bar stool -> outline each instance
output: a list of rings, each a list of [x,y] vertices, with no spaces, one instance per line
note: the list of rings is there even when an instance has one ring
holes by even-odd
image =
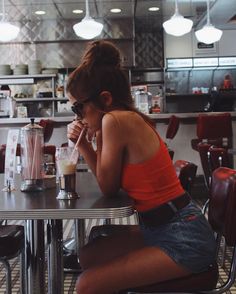
[[[228,153],[228,150],[222,147],[218,147],[213,145],[208,149],[209,154],[211,167],[211,171],[213,171],[219,167],[231,167],[230,157]]]
[[[39,122],[39,124],[42,128],[43,126],[44,138],[44,143],[50,142],[49,141],[52,135],[54,127],[54,121],[49,119],[41,119]]]
[[[198,151],[198,146],[197,148],[198,143],[203,142],[220,147],[228,148],[232,148],[232,140],[233,136],[232,125],[232,118],[230,113],[221,113],[217,114],[200,114],[197,119],[197,138],[191,140],[191,145],[194,150]]]
[[[21,293],[24,294],[25,292],[25,282],[24,278],[25,266],[25,258],[24,235],[24,227],[17,225],[0,225],[0,261],[3,265],[5,269],[6,273],[6,294],[12,294],[11,277],[11,267],[8,261],[20,255],[21,272],[20,276],[21,282]]]
[[[180,121],[179,117],[175,116],[176,115],[171,115],[169,119],[169,122],[167,128],[165,138],[166,136],[166,144],[168,148],[168,149],[171,159],[173,159],[174,155],[174,150],[172,150],[169,146],[170,142],[176,135],[178,131],[180,123]]]
[[[119,294],[138,293],[197,293],[220,294],[225,293],[230,289],[234,282],[236,277],[236,232],[235,228],[236,224],[236,217],[235,213],[236,207],[236,171],[226,167],[222,167],[215,170],[212,175],[212,182],[210,190],[211,197],[209,203],[209,212],[208,221],[217,235],[217,245],[218,243],[217,257],[219,257],[220,242],[222,235],[225,239],[227,245],[233,247],[233,253],[230,262],[230,268],[227,272],[227,276],[225,280],[217,286],[219,274],[217,263],[212,264],[207,271],[195,274],[192,274],[186,277],[166,281],[150,285],[120,291]]]
[[[210,159],[209,149],[211,146],[211,144],[202,142],[200,142],[199,144],[198,142],[197,148],[199,153],[201,164],[203,170],[203,174],[206,186],[208,191],[209,191],[210,184],[211,178],[211,172],[212,174]]]
[[[175,161],[174,165],[176,172],[177,175],[180,181],[183,188],[190,194],[191,194],[192,189],[196,175],[197,169],[197,165],[191,162],[183,160],[178,160],[176,161]]]

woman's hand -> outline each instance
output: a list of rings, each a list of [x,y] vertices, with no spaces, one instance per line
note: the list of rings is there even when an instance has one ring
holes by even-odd
[[[67,125],[67,138],[73,142],[76,143],[79,136],[82,130],[85,126],[83,125],[81,121],[77,120],[74,120],[73,122]],[[81,144],[85,143],[87,141],[86,138],[86,133],[85,131],[84,135],[81,140]]]

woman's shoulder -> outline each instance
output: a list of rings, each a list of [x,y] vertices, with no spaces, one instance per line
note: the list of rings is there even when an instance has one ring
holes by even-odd
[[[122,132],[123,137],[126,133],[126,135],[133,134],[141,129],[148,127],[148,125],[145,121],[142,116],[134,111],[120,110],[113,110],[113,111],[106,113],[106,114],[103,119],[103,125],[106,126],[111,126],[118,131]]]
[[[141,118],[141,116],[137,113],[133,111],[123,110],[114,110],[107,113],[106,112],[105,119],[110,120],[114,120],[122,122],[122,121],[127,122],[127,119],[132,120],[140,120]]]

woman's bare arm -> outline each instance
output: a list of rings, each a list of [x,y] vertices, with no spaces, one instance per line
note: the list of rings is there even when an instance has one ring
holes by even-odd
[[[102,131],[97,132],[96,136],[97,138],[97,161],[96,172],[97,180],[102,191],[106,195],[111,195],[116,193],[120,189],[121,183],[121,175],[122,163],[124,147],[124,136],[122,136],[122,131],[117,121],[112,114],[107,114],[103,117],[102,124]]]

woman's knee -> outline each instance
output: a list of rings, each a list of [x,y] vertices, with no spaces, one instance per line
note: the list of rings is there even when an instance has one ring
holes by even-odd
[[[96,277],[96,273],[92,272],[88,270],[89,271],[84,271],[78,278],[76,284],[76,293],[79,294],[104,294],[104,290],[101,286],[98,279]]]
[[[89,283],[88,278],[86,272],[83,272],[78,278],[76,284],[76,293],[79,294],[84,293],[82,294],[90,293],[88,292],[89,288]],[[91,284],[91,281],[90,282]]]

